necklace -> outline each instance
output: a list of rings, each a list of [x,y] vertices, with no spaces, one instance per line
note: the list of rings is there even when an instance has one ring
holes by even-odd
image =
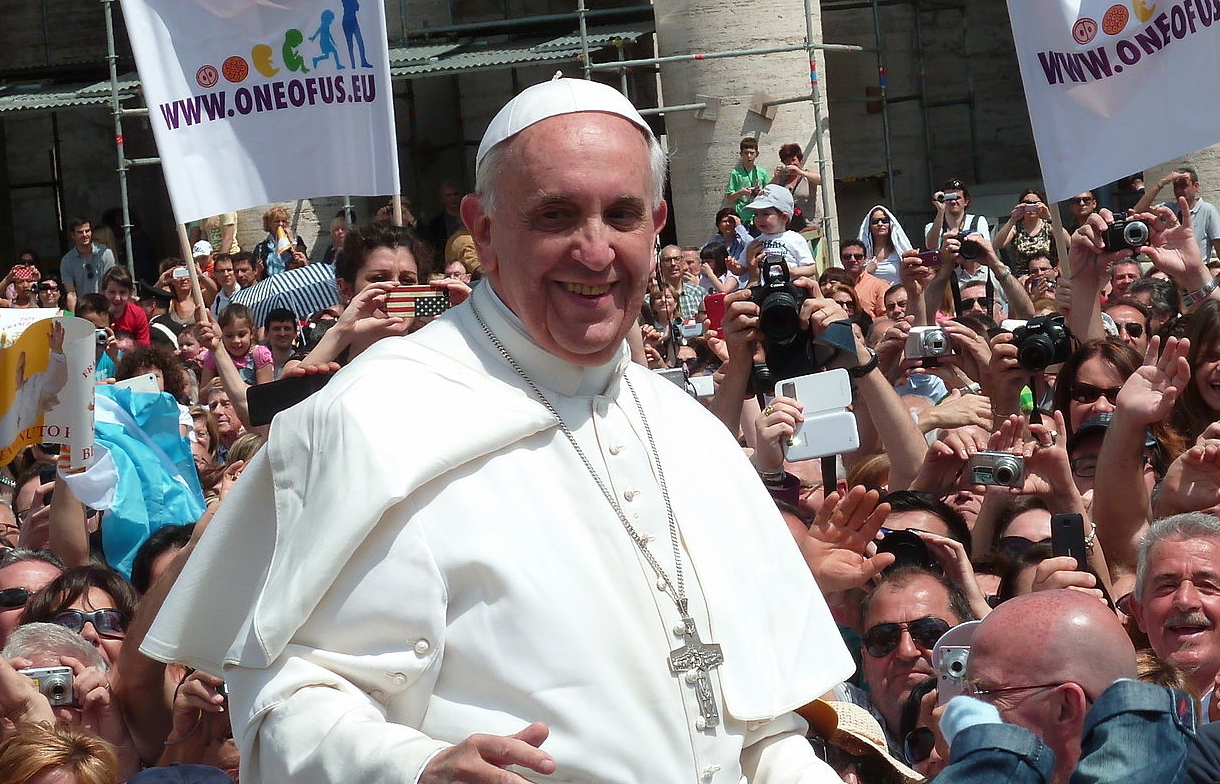
[[[701,715],[695,725],[701,731],[719,725],[719,716],[708,673],[724,661],[720,645],[701,641],[688,608],[689,604],[685,593],[680,544],[677,525],[666,483],[662,464],[644,409],[629,378],[623,377],[641,420],[667,512],[669,536],[673,552],[675,568],[672,580],[648,548],[648,539],[631,524],[617,501],[580,446],[571,430],[555,408],[524,371],[485,322],[472,299],[470,305],[472,314],[493,346],[529,388],[533,395],[551,414],[588,472],[615,513],[623,527],[658,577],[657,587],[665,592],[674,603],[681,617],[683,645],[671,652],[667,660],[671,673],[680,677],[684,675],[687,682],[695,687]]]

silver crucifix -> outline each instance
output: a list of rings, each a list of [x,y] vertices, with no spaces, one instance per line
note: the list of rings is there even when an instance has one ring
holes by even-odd
[[[701,729],[714,727],[719,724],[719,716],[708,672],[723,663],[724,659],[719,644],[705,644],[700,640],[693,618],[683,615],[684,630],[683,635],[684,645],[672,651],[668,659],[671,672],[678,677],[687,672],[693,674],[693,681],[704,725]]]

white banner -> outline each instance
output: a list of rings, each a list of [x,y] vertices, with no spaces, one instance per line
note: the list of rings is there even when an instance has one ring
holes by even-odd
[[[176,219],[185,222],[271,202],[330,195],[388,195],[400,192],[384,10],[378,0],[125,0],[122,6]]]
[[[94,448],[93,415],[93,395],[96,343],[94,326],[83,318],[59,317],[56,309],[9,309],[0,311],[0,465],[8,464],[25,447],[35,444],[59,444],[68,447],[62,451],[61,465],[70,470],[83,467],[92,461]]]
[[[1007,0],[1031,122],[1048,198],[1056,201],[1220,142],[1220,0],[1132,0],[1127,4],[1106,0]]]

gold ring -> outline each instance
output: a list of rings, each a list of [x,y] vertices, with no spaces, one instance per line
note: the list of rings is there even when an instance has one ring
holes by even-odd
[[[775,409],[773,405],[767,405],[764,409],[763,413],[768,416],[773,413]]]

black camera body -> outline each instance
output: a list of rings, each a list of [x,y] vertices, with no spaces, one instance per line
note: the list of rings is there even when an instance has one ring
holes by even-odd
[[[1063,316],[1058,314],[1035,317],[1013,331],[1013,342],[1017,347],[1017,357],[1020,365],[1031,372],[1041,372],[1050,365],[1065,362],[1071,353],[1072,335]]]
[[[1128,218],[1126,213],[1121,213],[1114,218],[1113,222],[1106,230],[1103,236],[1104,248],[1106,252],[1115,252],[1127,249],[1138,252],[1141,247],[1147,245],[1150,235],[1150,229],[1147,223],[1141,220],[1132,220]]]
[[[765,338],[766,365],[755,365],[753,376],[755,390],[770,393],[778,381],[812,373],[817,371],[812,355],[811,332],[801,327],[800,310],[808,295],[805,290],[792,284],[786,257],[782,254],[768,253],[760,264],[761,283],[751,288],[753,302],[759,306],[759,327]]]

